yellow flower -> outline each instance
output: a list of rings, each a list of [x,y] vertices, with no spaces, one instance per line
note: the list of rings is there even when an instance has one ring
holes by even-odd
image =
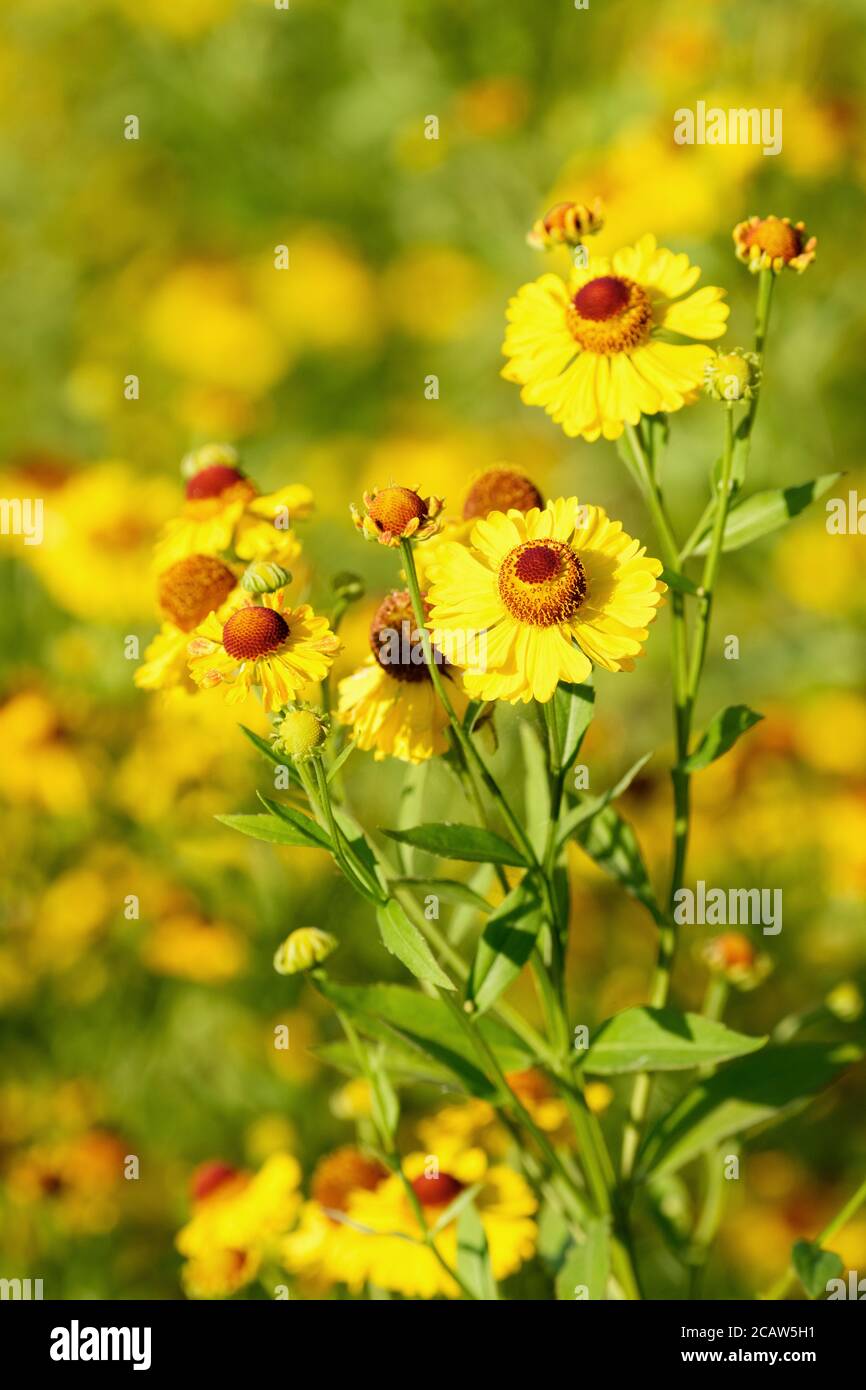
[[[787,267],[801,274],[816,257],[817,237],[808,237],[803,221],[792,224],[789,218],[780,218],[771,215],[765,218],[754,216],[736,226],[733,235],[737,257],[755,273],[764,269],[771,269],[777,274]]]
[[[387,1170],[376,1160],[347,1145],[326,1156],[317,1164],[311,1183],[312,1197],[303,1207],[297,1227],[283,1242],[282,1253],[286,1267],[316,1289],[329,1288],[336,1284],[344,1284],[353,1292],[360,1293],[367,1279],[368,1236],[339,1218],[339,1213],[346,1213],[354,1193],[375,1190],[387,1177]]]
[[[302,1201],[299,1189],[301,1171],[296,1159],[287,1153],[277,1153],[270,1156],[256,1175],[236,1174],[224,1165],[207,1165],[214,1172],[203,1180],[200,1169],[193,1212],[190,1220],[179,1232],[176,1240],[177,1248],[187,1261],[182,1275],[185,1288],[192,1297],[223,1297],[231,1294],[255,1277],[262,1260],[276,1252],[281,1239],[294,1223]]]
[[[352,726],[353,740],[362,751],[373,751],[377,762],[389,755],[413,764],[448,751],[448,718],[436,693],[424,661],[408,591],[393,591],[379,607],[370,630],[372,654],[359,669],[339,682],[338,722]],[[461,718],[469,702],[443,663],[442,675],[448,682],[450,697],[456,713]]]
[[[196,684],[206,689],[226,683],[229,704],[246,701],[253,686],[261,686],[263,706],[267,713],[292,701],[304,687],[324,678],[339,647],[338,639],[331,631],[325,618],[316,616],[307,603],[293,609],[284,606],[281,590],[264,596],[258,605],[244,595],[224,623],[213,612],[197,630],[189,645],[190,671]]]
[[[168,522],[156,547],[155,560],[160,570],[192,554],[218,555],[233,548],[238,557],[247,561],[267,559],[287,566],[301,551],[288,519],[304,519],[312,510],[312,493],[305,485],[289,485],[272,494],[261,496],[252,481],[231,461],[210,463],[187,478],[184,504],[180,515]]]
[[[280,975],[292,975],[306,971],[322,963],[337,949],[338,941],[334,936],[317,928],[310,927],[294,930],[279,947],[274,958],[274,968]]]
[[[591,206],[570,202],[560,202],[553,206],[543,218],[537,220],[527,238],[528,244],[537,249],[546,249],[563,244],[574,247],[582,243],[584,238],[601,230],[604,221],[601,200],[596,198]]]
[[[278,743],[280,748],[295,761],[305,761],[315,756],[317,751],[326,740],[329,729],[329,722],[316,710],[306,707],[299,707],[289,711],[280,722],[278,730]]]
[[[549,502],[543,510],[495,512],[472,528],[471,549],[453,542],[442,546],[430,571],[430,626],[434,642],[448,658],[470,666],[462,675],[469,696],[510,701],[550,700],[559,681],[580,682],[589,675],[593,662],[610,671],[630,670],[641,651],[666,586],[657,579],[663,567],[601,509],[569,498]]]
[[[207,921],[191,913],[180,913],[159,922],[152,930],[144,945],[143,956],[146,966],[156,973],[203,983],[219,983],[236,977],[244,968],[247,952],[245,942],[237,929],[227,923]]]
[[[89,800],[90,771],[84,758],[77,750],[57,708],[42,693],[32,690],[22,690],[0,706],[0,758],[3,768],[2,798],[14,804],[32,804],[57,815],[80,813],[85,809]]]
[[[612,258],[591,258],[586,267],[575,267],[568,283],[552,273],[524,286],[508,305],[508,327],[502,350],[509,360],[501,375],[522,386],[521,398],[528,404],[542,406],[569,436],[619,438],[626,423],[636,425],[641,415],[675,411],[693,400],[712,349],[701,343],[668,342],[663,335],[671,333],[695,339],[713,339],[722,336],[729,311],[720,288],[706,287],[689,294],[701,273],[686,257],[657,246],[653,235],[646,235],[634,246],[617,251]]]
[[[439,1155],[410,1154],[402,1166],[421,1205],[428,1225],[435,1225],[453,1199],[470,1184],[481,1184],[474,1200],[486,1236],[493,1274],[497,1281],[511,1276],[534,1254],[537,1232],[533,1218],[537,1204],[524,1178],[504,1164],[491,1164],[482,1149],[472,1148],[448,1157],[448,1168],[431,1169],[430,1159]],[[426,1246],[412,1243],[401,1237],[422,1238],[422,1230],[399,1175],[391,1175],[371,1191],[356,1190],[348,1197],[347,1218],[371,1232],[361,1250],[366,1260],[367,1276],[374,1285],[411,1297],[458,1296],[458,1288]],[[451,1219],[437,1235],[437,1244],[446,1261],[454,1268],[457,1258],[456,1219]]]
[[[236,587],[236,577],[230,569],[214,556],[193,554],[176,561],[159,575],[157,589],[157,603],[165,620],[159,632],[145,650],[143,664],[135,670],[134,681],[139,688],[151,690],[176,686],[187,681],[187,648],[190,631],[197,626],[212,612],[227,614],[230,610],[229,601]]]

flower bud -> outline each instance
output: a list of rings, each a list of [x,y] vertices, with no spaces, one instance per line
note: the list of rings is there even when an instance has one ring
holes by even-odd
[[[335,937],[317,928],[310,927],[294,930],[280,946],[274,956],[274,968],[280,975],[291,975],[303,972],[323,963],[333,952],[339,944]]]
[[[276,739],[279,746],[295,761],[303,761],[313,756],[325,741],[328,731],[328,724],[325,718],[312,708],[298,707],[287,712],[280,722],[277,730]]]
[[[707,394],[718,400],[732,403],[752,399],[759,389],[761,376],[760,359],[756,354],[737,348],[727,353],[714,356],[706,363],[704,384]]]
[[[601,200],[596,198],[592,205],[588,206],[573,202],[561,202],[552,207],[544,217],[535,222],[527,238],[528,244],[534,248],[547,250],[559,245],[578,246],[585,238],[600,231],[604,224],[603,210]]]
[[[433,497],[424,500],[415,489],[395,485],[390,485],[383,489],[364,494],[365,515],[361,515],[354,506],[350,509],[355,526],[367,540],[374,540],[387,546],[396,547],[404,540],[412,539],[419,541],[428,538],[440,529],[441,524],[438,518],[444,506],[443,500]]]
[[[181,460],[181,475],[189,481],[196,473],[212,467],[222,467],[239,470],[239,456],[237,450],[227,443],[211,443],[189,452]]]
[[[291,581],[292,575],[276,563],[264,561],[256,561],[248,565],[241,579],[241,585],[246,591],[256,594],[272,593],[285,587]]]
[[[332,588],[337,597],[346,602],[353,602],[363,598],[367,588],[362,577],[352,572],[344,571],[335,576],[332,582]]]

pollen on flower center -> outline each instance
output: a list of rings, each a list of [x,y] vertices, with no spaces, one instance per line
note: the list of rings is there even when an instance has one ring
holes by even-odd
[[[378,493],[368,507],[369,514],[378,528],[398,535],[415,519],[422,519],[426,514],[426,506],[423,499],[413,490],[399,486],[390,486]]]
[[[260,606],[249,606],[240,609],[229,618],[223,627],[222,642],[227,653],[238,660],[254,660],[278,648],[288,635],[289,627],[284,617],[273,609]]]
[[[577,555],[565,542],[547,539],[525,541],[506,555],[499,572],[499,593],[510,613],[520,622],[533,626],[548,627],[569,621],[585,598],[587,587],[585,571]]]
[[[387,1171],[382,1164],[350,1146],[345,1146],[328,1155],[318,1163],[313,1174],[311,1186],[312,1196],[324,1207],[332,1210],[347,1211],[350,1194],[359,1189],[374,1191],[387,1176]]]
[[[235,586],[235,577],[229,569],[213,556],[194,554],[177,561],[159,576],[157,601],[163,614],[182,630],[187,632],[199,624],[208,614],[221,606]]]
[[[491,511],[498,510],[504,512],[514,509],[524,512],[536,507],[541,508],[543,500],[539,491],[533,482],[515,469],[504,467],[494,467],[482,474],[471,486],[466,496],[463,507],[463,516],[465,520],[488,516]]]
[[[625,277],[601,276],[588,281],[574,296],[566,314],[567,325],[574,338],[585,350],[602,354],[611,354],[635,348],[647,340],[652,326],[652,308],[649,297],[641,286]]]
[[[247,483],[246,478],[236,469],[220,463],[205,468],[194,474],[187,482],[185,491],[187,499],[192,500],[208,499],[220,496],[231,487],[238,483]]]
[[[432,1206],[443,1205],[452,1201],[463,1189],[463,1184],[447,1172],[443,1172],[435,1176],[421,1175],[413,1180],[411,1185],[422,1206]]]
[[[778,258],[787,263],[800,253],[802,246],[802,239],[799,230],[788,222],[773,216],[762,219],[756,226],[748,229],[745,236],[746,246],[756,245],[774,259]]]

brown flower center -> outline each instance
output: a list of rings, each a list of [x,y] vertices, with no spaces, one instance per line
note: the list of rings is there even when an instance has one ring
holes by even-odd
[[[413,520],[421,520],[426,516],[427,510],[424,500],[413,490],[398,486],[390,486],[377,493],[368,505],[368,513],[378,530],[399,536]]]
[[[485,517],[495,510],[506,512],[511,508],[524,512],[543,505],[543,498],[532,481],[516,470],[505,467],[496,467],[488,470],[472,484],[466,496],[463,507],[463,519],[468,520],[478,517]]]
[[[463,1190],[464,1184],[448,1173],[444,1172],[434,1176],[421,1175],[413,1180],[411,1185],[422,1206],[437,1206],[449,1203]]]
[[[226,465],[214,464],[201,470],[192,476],[187,482],[185,491],[187,499],[192,500],[210,499],[221,495],[237,483],[248,483],[241,472]]]
[[[566,314],[567,325],[574,338],[585,350],[601,354],[613,354],[635,348],[648,339],[652,325],[652,306],[648,295],[642,287],[625,277],[601,276],[588,281],[574,296]]]
[[[745,235],[746,246],[758,245],[759,249],[774,259],[781,259],[787,263],[802,251],[802,238],[798,229],[787,222],[774,216],[770,216],[761,220],[757,225],[748,228]]]
[[[382,668],[397,681],[418,682],[429,678],[422,642],[414,616],[409,593],[405,590],[392,592],[382,603],[376,612],[370,628],[370,645],[374,656]]]
[[[560,541],[544,539],[521,543],[506,555],[499,572],[499,594],[509,611],[518,621],[532,626],[546,627],[568,622],[580,606],[587,592],[586,575],[581,561],[569,545]]]
[[[345,1146],[324,1157],[317,1165],[313,1174],[311,1186],[312,1196],[324,1207],[332,1210],[347,1211],[350,1194],[357,1190],[374,1191],[387,1176],[387,1171],[382,1164],[350,1146]]]
[[[201,555],[191,555],[175,563],[160,575],[158,583],[158,603],[163,615],[186,633],[195,627],[211,612],[220,607],[235,586],[235,577],[227,567],[214,557]]]
[[[284,617],[273,609],[262,606],[249,606],[240,609],[229,618],[223,628],[222,641],[227,654],[239,660],[254,660],[278,648],[288,635],[289,627]]]

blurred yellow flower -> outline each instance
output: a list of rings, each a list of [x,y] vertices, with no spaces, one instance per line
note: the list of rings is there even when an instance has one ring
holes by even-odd
[[[88,804],[91,775],[86,758],[77,750],[64,725],[59,709],[42,692],[27,690],[13,695],[0,706],[0,760],[3,770],[0,798],[18,804],[31,804],[55,814],[68,815],[82,812]]]
[[[382,289],[384,300],[396,327],[411,336],[436,341],[447,341],[466,331],[467,323],[481,308],[484,290],[484,276],[480,265],[458,249],[446,246],[415,246],[390,263],[384,272]]]
[[[381,333],[381,306],[374,279],[361,257],[338,236],[324,229],[307,227],[289,237],[290,267],[284,270],[275,269],[272,258],[264,261],[256,268],[255,279],[263,311],[290,345],[293,353],[305,350],[337,352],[374,345]]]
[[[148,968],[156,973],[202,983],[220,983],[234,978],[243,971],[247,958],[246,942],[235,926],[224,922],[207,920],[187,913],[169,917],[156,923],[150,930],[142,946],[142,957]]]

